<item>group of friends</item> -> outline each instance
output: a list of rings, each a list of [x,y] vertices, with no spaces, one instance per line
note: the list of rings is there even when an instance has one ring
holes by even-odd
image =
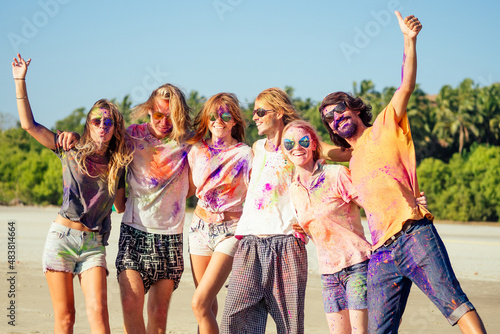
[[[406,109],[416,81],[416,39],[423,25],[413,16],[404,17],[395,12],[404,38],[404,54],[401,86],[371,126],[371,107],[359,98],[343,92],[330,93],[320,104],[319,113],[334,145],[321,142],[313,126],[302,119],[285,92],[277,88],[266,89],[255,98],[253,116],[259,135],[265,136],[250,147],[244,143],[246,123],[237,97],[227,92],[209,97],[193,121],[183,91],[168,83],[153,91],[148,100],[134,108],[133,119],[149,118],[149,122],[125,127],[123,118],[114,104],[107,100],[98,100],[88,113],[83,134],[68,133],[56,134],[34,120],[28,99],[25,78],[30,61],[17,55],[12,64],[21,126],[39,142],[57,154],[63,165],[63,205],[49,230],[43,256],[43,268],[49,287],[55,315],[54,332],[71,334],[75,319],[73,279],[77,274],[85,297],[86,309],[92,333],[110,333],[107,305],[107,269],[105,248],[110,233],[112,205],[123,214],[116,265],[126,333],[165,333],[171,295],[178,286],[184,267],[182,249],[186,198],[195,195],[198,199],[189,231],[189,250],[195,290],[191,303],[200,333],[265,333],[268,314],[275,320],[278,333],[304,333],[304,306],[308,269],[305,241],[310,238],[316,244],[320,267],[324,308],[331,333],[397,333],[413,282],[430,298],[452,325],[458,324],[463,333],[484,333],[484,325],[455,277],[445,248],[432,222],[434,217],[427,209],[417,185],[415,154]],[[217,323],[217,294],[230,277],[221,324]],[[361,206],[365,210],[371,235],[371,243],[365,239],[359,211]],[[335,164],[326,164],[325,160],[350,162],[349,168]],[[147,324],[142,315],[147,293]]]

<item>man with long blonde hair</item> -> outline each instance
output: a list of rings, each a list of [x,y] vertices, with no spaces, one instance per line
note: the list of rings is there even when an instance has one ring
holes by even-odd
[[[184,268],[183,257],[183,227],[186,198],[188,194],[189,185],[187,156],[191,146],[185,142],[190,134],[191,124],[188,107],[183,93],[174,85],[166,84],[153,91],[147,102],[136,107],[132,116],[136,119],[150,118],[149,122],[141,124],[132,124],[127,130],[135,147],[133,162],[128,166],[127,181],[129,188],[129,196],[125,200],[125,188],[119,189],[115,205],[119,213],[125,211],[120,230],[119,249],[116,262],[126,333],[165,333],[166,327],[167,313],[172,292],[177,288]],[[145,296],[149,292],[147,308],[148,316],[147,327],[144,322],[143,311]]]

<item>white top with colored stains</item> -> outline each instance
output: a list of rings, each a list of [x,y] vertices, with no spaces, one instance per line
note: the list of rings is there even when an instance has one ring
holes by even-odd
[[[135,150],[133,160],[128,167],[127,180],[129,187],[129,195],[127,199],[125,212],[123,216],[122,222],[139,230],[151,233],[169,235],[182,233],[185,213],[186,198],[189,187],[187,156],[191,147],[187,144],[165,139],[160,140],[153,136],[148,129],[147,123],[139,125],[133,124],[127,130],[135,144]]]
[[[284,235],[293,234],[292,224],[297,222],[294,208],[289,195],[289,186],[291,182],[293,168],[279,149],[277,152],[269,152],[264,147],[266,140],[262,139],[256,142],[254,152],[251,177],[246,199],[243,209],[243,213],[235,233],[236,236],[253,235]]]

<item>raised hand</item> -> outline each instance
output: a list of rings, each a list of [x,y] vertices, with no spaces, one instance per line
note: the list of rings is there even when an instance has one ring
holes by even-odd
[[[395,14],[397,17],[400,28],[404,35],[409,37],[411,38],[415,38],[418,34],[422,28],[422,25],[418,19],[413,15],[408,16],[403,19],[401,14],[399,11],[395,11]]]
[[[26,75],[27,69],[31,61],[31,58],[26,61],[22,58],[20,54],[17,54],[17,58],[14,58],[14,60],[12,63],[12,70],[14,79],[25,79]]]

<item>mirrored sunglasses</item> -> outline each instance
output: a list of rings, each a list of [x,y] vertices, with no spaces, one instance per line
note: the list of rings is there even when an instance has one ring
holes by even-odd
[[[90,122],[93,126],[98,127],[102,124],[101,123],[105,126],[103,127],[111,127],[114,123],[114,121],[110,118],[94,118],[90,120]]]
[[[310,145],[310,140],[309,136],[303,136],[298,142],[299,145],[305,148],[308,148]],[[293,149],[295,145],[295,141],[288,139],[284,139],[284,145],[285,149],[289,151]]]
[[[152,116],[154,120],[159,120],[157,121],[164,119],[166,117],[168,117],[170,120],[170,115],[167,115],[163,113],[156,111],[152,113]]]
[[[209,117],[210,121],[215,122],[219,116],[223,122],[227,123],[231,121],[232,120],[232,116],[230,112],[224,112],[219,114],[215,113],[211,113]]]

